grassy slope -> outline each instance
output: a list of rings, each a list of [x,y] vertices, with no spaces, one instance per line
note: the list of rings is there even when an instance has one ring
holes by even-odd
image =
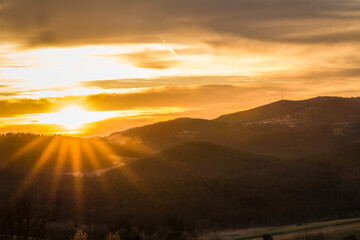
[[[328,240],[337,239],[342,239],[342,237],[347,236],[352,234],[360,236],[360,218],[352,218],[350,219],[335,220],[331,221],[316,222],[300,225],[290,225],[278,227],[259,228],[245,229],[222,231],[210,233],[205,234],[200,236],[199,239],[210,239],[215,236],[220,239],[230,239],[234,240],[251,239],[262,239],[262,235],[268,234],[272,235],[274,239],[294,239],[297,237],[305,236],[307,234],[311,234],[324,233]]]

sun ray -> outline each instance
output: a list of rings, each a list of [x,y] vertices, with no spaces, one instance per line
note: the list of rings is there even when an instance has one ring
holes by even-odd
[[[128,178],[129,182],[149,200],[153,201],[157,199],[157,196],[154,190],[138,175],[133,171],[132,172],[131,167],[127,166],[125,166],[118,169]],[[116,154],[112,148],[107,145],[104,141],[97,141],[93,142],[96,144],[97,149],[99,149],[103,155],[110,157],[111,156],[116,155]]]
[[[8,159],[7,160],[3,162],[1,167],[3,168],[9,165],[9,164],[23,155],[31,149],[32,149],[41,144],[45,139],[44,137],[37,136],[26,145],[19,150],[13,154],[13,156]]]
[[[104,141],[100,140],[96,140],[93,142],[97,150],[99,150],[103,155],[104,156],[109,159],[112,158],[110,157],[116,155],[113,150],[113,149],[110,148]]]
[[[54,137],[47,146],[33,168],[25,178],[23,182],[20,186],[17,192],[16,197],[22,196],[23,194],[33,182],[36,176],[44,165],[48,162],[51,156],[56,149],[59,143],[59,137]]]
[[[75,172],[81,172],[82,168],[81,160],[82,160],[80,145],[80,140],[77,138],[73,139],[71,139],[70,146],[70,151],[72,166],[72,171]],[[75,207],[77,217],[79,217],[83,216],[83,190],[82,179],[79,177],[74,177],[73,179],[74,181],[73,192],[76,206]]]
[[[100,169],[101,165],[100,167],[99,161],[92,147],[89,142],[85,141],[82,141],[80,142],[81,148],[84,152],[87,157],[87,158],[90,162],[91,166],[94,170],[96,170]]]
[[[127,166],[125,166],[118,169],[128,178],[130,183],[134,185],[134,187],[144,195],[148,200],[152,200],[156,199],[156,195],[154,191],[148,185],[145,181]],[[113,149],[107,145],[104,141],[95,141],[96,146],[104,156],[110,157],[116,155]]]
[[[93,148],[90,143],[86,141],[82,141],[81,144],[82,148],[84,151],[92,166],[95,170],[100,169],[101,165],[100,167],[99,161]],[[107,200],[109,200],[113,199],[113,195],[110,193],[112,192],[108,184],[107,185],[103,178],[100,178],[101,189],[105,195]]]
[[[80,144],[80,140],[77,138],[75,138],[70,140],[70,151],[71,155],[72,171],[74,172],[78,172],[82,170],[81,157]]]
[[[56,163],[53,174],[52,183],[52,187],[50,191],[49,197],[50,203],[54,203],[57,196],[57,193],[61,178],[62,173],[63,175],[64,164],[69,152],[69,143],[68,139],[64,138],[62,138],[59,148],[58,154],[57,156]]]

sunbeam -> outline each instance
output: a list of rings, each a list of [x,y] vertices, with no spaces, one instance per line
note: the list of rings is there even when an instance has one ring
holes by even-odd
[[[82,164],[81,161],[82,159],[80,145],[80,140],[77,138],[73,139],[71,139],[70,146],[70,153],[72,165],[72,171],[75,172],[81,172],[82,168]],[[77,178],[74,178],[73,194],[75,201],[76,206],[75,207],[76,212],[78,217],[84,216],[83,215],[83,190],[82,179],[79,177],[75,177]]]
[[[30,150],[36,147],[42,143],[46,139],[43,137],[38,136],[36,137],[26,145],[16,152],[11,157],[7,159],[1,164],[1,168],[5,168],[7,166],[13,161],[17,159],[26,153]]]
[[[97,157],[92,145],[88,142],[86,141],[82,141],[81,144],[81,146],[85,153],[87,161],[88,160],[89,160],[94,170],[100,169],[100,166],[98,157]],[[104,180],[103,178],[100,178],[101,185],[101,189],[105,195],[106,199],[110,201],[113,199],[113,195],[110,193],[112,192],[108,185]]]
[[[40,171],[43,166],[49,161],[52,156],[51,156],[53,153],[57,148],[59,144],[59,137],[54,137],[51,141],[47,146],[40,157],[37,161],[35,165],[28,174],[23,181],[22,185],[20,186],[16,195],[17,196],[21,196],[33,182],[35,177]]]
[[[63,173],[64,165],[66,160],[69,156],[69,139],[67,138],[62,138],[60,144],[55,166],[53,171],[52,182],[50,191],[49,196],[49,200],[52,204],[55,202],[57,195],[58,188],[61,180],[61,177]]]

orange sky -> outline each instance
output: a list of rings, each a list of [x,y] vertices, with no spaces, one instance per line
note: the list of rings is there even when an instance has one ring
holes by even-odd
[[[330,0],[191,0],[176,1],[172,0],[138,0],[134,1],[116,0],[97,1],[93,0],[0,0],[0,132],[17,131],[25,132],[70,134],[84,136],[104,135],[132,127],[183,116],[205,118],[214,118],[222,114],[254,107],[284,98],[296,100],[322,95],[359,96],[360,84],[360,2],[353,0],[336,1]]]

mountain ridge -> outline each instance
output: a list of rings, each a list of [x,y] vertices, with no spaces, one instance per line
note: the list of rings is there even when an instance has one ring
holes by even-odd
[[[232,119],[236,118],[240,118],[247,114],[251,116],[245,116],[245,119],[240,119],[241,122],[250,121],[254,121],[281,116],[281,115],[306,107],[310,105],[332,100],[336,99],[339,97],[320,96],[318,97],[312,98],[304,100],[294,101],[296,100],[282,100],[271,103],[254,108],[248,110],[227,114],[222,115],[214,119],[216,121],[220,121],[231,122]],[[265,111],[265,115],[261,111]],[[238,119],[234,121],[239,121]]]
[[[244,111],[223,115],[211,120],[191,118],[181,118],[152,124],[111,134],[107,139],[120,145],[129,143],[137,147],[147,149],[150,155],[188,141],[206,141],[216,143],[240,150],[279,157],[292,158],[308,156],[322,152],[341,143],[348,143],[360,138],[360,98],[322,97],[317,97],[305,100],[297,101],[282,100],[252,109]]]

